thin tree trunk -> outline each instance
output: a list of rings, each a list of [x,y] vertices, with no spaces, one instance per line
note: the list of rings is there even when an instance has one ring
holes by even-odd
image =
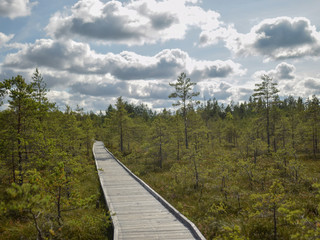
[[[291,132],[292,144],[293,149],[295,149],[295,142],[294,137],[295,137],[294,133],[294,129],[293,122],[292,123],[291,131],[293,132]],[[292,119],[291,121],[293,121]]]
[[[57,217],[58,223],[61,227],[61,186],[59,186],[58,189],[57,204]]]
[[[27,146],[28,145],[24,144],[25,156],[25,161],[27,164],[28,160],[28,151]]]
[[[185,141],[186,149],[188,149],[188,140],[187,125],[187,121],[186,116],[184,121],[185,133]]]
[[[239,192],[238,194],[237,192],[237,199],[238,205],[238,209],[241,209],[240,196]]]
[[[312,139],[313,145],[313,154],[315,160],[316,158],[316,139],[315,132],[315,128],[313,128],[313,132],[312,136],[313,140]]]
[[[319,129],[315,128],[315,152],[317,155],[318,151],[318,130]]]
[[[120,151],[123,152],[123,131],[122,122],[120,125]]]
[[[269,124],[270,126],[269,119],[269,102],[267,98],[267,138],[268,148],[268,152],[270,152],[270,133]]]
[[[223,176],[221,182],[221,191],[223,191],[225,186],[225,176]]]
[[[33,213],[31,209],[30,208],[30,212],[32,216],[36,229],[38,233],[37,240],[43,240],[44,238],[42,237],[42,233],[38,223],[37,218],[39,217],[40,213],[40,211],[37,216]]]
[[[199,175],[196,162],[196,158],[197,157],[193,156],[193,160],[195,173],[195,178],[196,182],[194,188],[197,189],[198,189],[199,183]]]
[[[274,228],[274,240],[277,240],[277,225],[276,210],[276,206],[274,206],[273,209],[273,214]]]
[[[188,140],[187,125],[187,113],[185,101],[184,99],[183,115],[184,120],[185,140],[186,149],[188,149]]]
[[[160,154],[159,159],[159,167],[162,168],[163,157],[162,154],[162,135],[161,126],[160,128],[160,139],[159,137],[160,142],[159,145],[160,143],[159,150],[159,156]]]
[[[177,161],[181,160],[180,159],[180,141],[178,138],[177,145]]]
[[[257,151],[258,153],[257,146],[254,151],[254,164],[258,163],[257,162]]]
[[[12,171],[13,183],[16,183],[16,178],[15,169],[15,165],[14,150],[14,145],[12,148],[11,162],[12,160]]]
[[[90,154],[90,143],[89,134],[87,131],[87,138],[86,149],[87,155],[89,158]]]
[[[21,185],[23,184],[23,173],[22,161],[21,138],[21,114],[20,116],[21,108],[20,104],[19,102],[18,111],[18,124],[17,128],[18,138],[17,140],[18,144],[18,161],[19,179],[18,184]]]

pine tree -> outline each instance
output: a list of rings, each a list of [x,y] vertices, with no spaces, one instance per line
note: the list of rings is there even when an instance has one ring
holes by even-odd
[[[43,79],[42,75],[41,74],[37,68],[34,73],[33,73],[31,85],[33,89],[33,91],[32,96],[36,103],[37,103],[38,119],[42,122],[44,116],[48,110],[54,106],[54,104],[49,103],[49,102],[46,96],[49,90],[47,89],[47,85]]]
[[[0,82],[0,107],[3,103],[3,99],[6,93],[6,89],[4,83]]]
[[[156,119],[153,122],[151,130],[152,130],[152,134],[151,135],[153,144],[156,146],[157,146],[155,150],[156,154],[157,164],[159,168],[162,168],[163,166],[164,154],[165,138],[167,137],[166,135],[167,125],[163,116],[162,115],[158,115]]]
[[[253,95],[256,101],[257,100],[262,100],[264,105],[265,110],[266,124],[267,139],[268,147],[268,151],[270,151],[270,110],[274,99],[277,95],[276,94],[280,91],[276,88],[277,84],[277,83],[273,82],[273,78],[267,75],[262,75],[261,78],[262,79],[262,83],[258,84],[256,84],[257,89],[254,89],[255,93]]]
[[[185,145],[188,150],[188,127],[187,118],[188,108],[193,105],[192,104],[193,99],[192,98],[197,96],[201,93],[197,92],[192,92],[193,86],[197,85],[193,81],[192,83],[190,78],[187,78],[186,74],[182,72],[178,78],[176,83],[169,83],[169,85],[175,88],[175,92],[170,94],[168,98],[177,98],[181,99],[172,105],[175,106],[181,106],[182,116],[183,114],[184,125]]]
[[[312,150],[314,159],[316,159],[317,155],[317,154],[319,151],[318,147],[319,143],[319,134],[320,108],[320,102],[318,98],[314,95],[311,100],[308,101],[308,106],[307,113],[311,129],[312,141]]]
[[[129,141],[129,135],[130,125],[132,124],[132,120],[129,116],[129,114],[125,107],[126,105],[121,96],[117,100],[116,105],[116,109],[111,110],[113,111],[108,112],[106,121],[108,130],[110,130],[110,126],[115,131],[108,132],[113,136],[108,136],[110,137],[114,137],[116,132],[119,139],[119,150],[124,153],[125,147],[125,141],[127,141],[128,147],[128,151],[130,146]]]
[[[24,171],[23,166],[25,162],[28,158],[28,140],[30,139],[30,135],[34,133],[30,131],[30,126],[34,121],[32,120],[35,112],[36,105],[32,98],[33,89],[31,85],[26,83],[24,78],[19,75],[17,77],[10,79],[4,81],[4,85],[6,89],[9,93],[10,100],[8,100],[10,109],[11,109],[15,117],[14,124],[15,133],[16,137],[18,160],[18,165],[19,177],[18,182],[21,186],[23,183],[23,179]]]

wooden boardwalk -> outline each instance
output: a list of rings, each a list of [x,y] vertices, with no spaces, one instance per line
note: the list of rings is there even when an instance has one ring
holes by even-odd
[[[141,240],[148,239],[179,239],[183,240],[192,239],[205,239],[196,226],[182,215],[160,196],[141,180],[137,177],[121,163],[105,148],[103,143],[96,141],[93,146],[93,150],[100,181],[109,210],[111,214],[114,228],[114,239],[137,239]]]

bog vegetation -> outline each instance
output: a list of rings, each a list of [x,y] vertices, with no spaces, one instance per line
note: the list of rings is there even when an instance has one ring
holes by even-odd
[[[320,239],[320,155],[319,151],[320,123],[320,104],[317,96],[304,100],[297,96],[280,99],[276,83],[267,75],[261,76],[261,83],[256,85],[253,95],[245,103],[223,105],[213,98],[200,104],[196,99],[198,93],[193,90],[194,83],[183,73],[172,84],[172,93],[168,97],[175,99],[175,111],[166,110],[156,113],[144,105],[134,105],[119,97],[115,105],[109,105],[105,112],[84,114],[79,108],[73,111],[69,108],[63,113],[50,104],[45,97],[46,90],[37,71],[31,84],[26,84],[20,76],[3,82],[0,89],[9,94],[9,109],[0,112],[1,130],[0,140],[1,214],[0,233],[6,238],[13,236],[36,236],[44,238],[66,238],[83,234],[95,234],[100,237],[105,233],[107,222],[104,211],[96,206],[99,190],[90,151],[93,138],[103,140],[107,147],[135,173],[144,180],[198,226],[207,239]]]
[[[280,100],[276,83],[267,75],[261,76],[261,83],[257,84],[253,94],[247,102],[224,106],[213,99],[201,104],[194,99],[199,93],[192,91],[195,84],[182,73],[175,82],[171,83],[172,91],[169,97],[177,100],[174,104],[176,111],[172,112],[165,109],[161,112],[156,114],[143,105],[135,106],[125,101],[120,97],[114,107],[110,105],[105,114],[95,115],[93,120],[100,130],[100,137],[111,150],[130,168],[197,225],[207,239],[320,239],[320,172],[319,155],[320,105],[316,95],[305,101],[301,98],[290,97]]]
[[[93,159],[91,153],[91,148],[94,136],[92,119],[80,109],[73,111],[68,107],[64,113],[58,110],[46,97],[47,89],[41,75],[37,69],[29,85],[20,75],[0,82],[0,94],[3,96],[7,95],[9,107],[0,113],[0,239],[106,239],[110,223],[104,205],[104,201],[100,197],[100,189]]]

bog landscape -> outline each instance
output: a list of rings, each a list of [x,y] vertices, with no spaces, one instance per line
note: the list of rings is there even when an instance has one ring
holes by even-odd
[[[190,239],[315,240],[320,238],[320,79],[319,71],[320,39],[319,2],[311,0],[255,1],[229,0],[228,4],[221,1],[193,0],[76,0],[60,1],[0,0],[0,239]]]
[[[306,102],[299,98],[289,97],[283,100],[279,99],[277,86],[268,75],[264,75],[248,101],[237,105],[229,104],[225,107],[213,99],[201,104],[193,100],[200,93],[192,91],[194,84],[183,72],[171,86],[174,92],[168,96],[176,99],[177,112],[163,110],[157,114],[144,105],[135,105],[118,98],[115,105],[109,105],[105,113],[84,113],[80,107],[73,110],[68,106],[64,113],[47,100],[45,82],[37,69],[29,85],[20,75],[4,81],[0,85],[3,95],[9,93],[9,109],[0,112],[1,133],[1,232],[3,239],[38,236],[38,239],[73,238],[102,239],[107,236],[110,223],[100,190],[91,150],[94,139],[101,140],[128,167],[171,203],[182,213],[194,222],[208,239],[315,239],[319,237],[319,204],[320,198],[319,167],[319,133],[320,103],[316,96]]]

